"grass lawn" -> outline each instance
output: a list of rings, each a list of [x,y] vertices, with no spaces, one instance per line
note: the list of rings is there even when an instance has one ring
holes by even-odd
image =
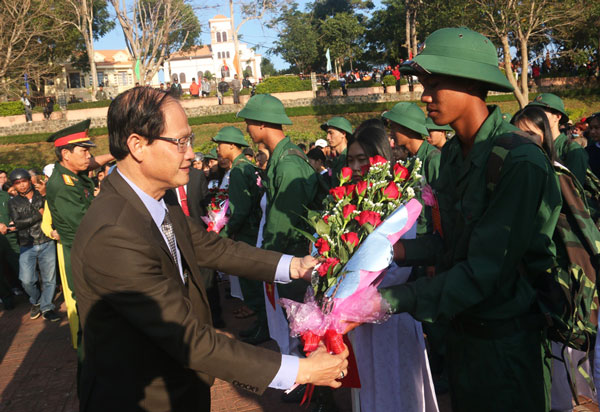
[[[0,137],[0,170],[11,170],[16,167],[34,167],[40,169],[46,164],[55,161],[53,144],[44,142],[48,134]],[[325,137],[325,133],[320,129],[320,125],[336,113],[349,109],[342,106],[334,106],[328,113],[320,114],[314,114],[316,110],[322,111],[323,107],[313,108],[292,108],[288,110],[292,116],[293,125],[284,127],[285,132],[296,143],[302,142],[307,143]],[[196,137],[194,150],[206,152],[216,145],[209,140],[224,126],[229,125],[236,126],[245,132],[245,123],[228,114],[224,115],[189,119]],[[600,111],[600,94],[583,96],[576,98],[568,97],[564,99],[567,110],[572,118],[576,120],[592,113]],[[374,117],[380,116],[381,112],[394,104],[382,103],[371,105],[372,110],[365,111],[370,106],[356,105],[350,107],[357,112],[342,114],[356,127],[364,120]],[[98,154],[108,153],[108,141],[106,128],[90,130],[90,134],[98,147],[91,152]],[[515,113],[519,107],[515,100],[505,101],[507,97],[501,96],[503,101],[494,102],[506,113]]]

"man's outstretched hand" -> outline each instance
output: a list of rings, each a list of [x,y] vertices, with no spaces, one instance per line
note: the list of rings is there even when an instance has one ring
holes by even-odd
[[[311,274],[315,266],[319,263],[319,259],[309,255],[307,255],[302,258],[293,257],[290,264],[290,279],[303,279],[310,283],[311,279]]]

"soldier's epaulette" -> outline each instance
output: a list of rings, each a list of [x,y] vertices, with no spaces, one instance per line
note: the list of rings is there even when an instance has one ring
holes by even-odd
[[[69,186],[75,186],[75,184],[72,177],[71,176],[66,174],[62,174],[62,177],[65,184]]]

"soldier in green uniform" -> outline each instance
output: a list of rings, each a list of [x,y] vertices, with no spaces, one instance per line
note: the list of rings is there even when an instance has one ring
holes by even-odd
[[[552,239],[562,203],[559,185],[551,164],[542,151],[533,144],[516,145],[506,155],[497,185],[488,193],[486,175],[488,158],[498,137],[502,135],[517,139],[516,128],[502,119],[499,107],[485,105],[488,90],[511,91],[512,87],[500,70],[495,45],[484,36],[465,28],[448,28],[436,31],[427,38],[422,52],[404,66],[403,71],[418,75],[425,89],[421,98],[435,124],[450,124],[457,135],[442,148],[439,178],[433,186],[440,206],[443,236],[428,235],[412,240],[404,240],[394,244],[395,260],[402,265],[437,264],[438,272],[435,277],[423,277],[409,283],[380,290],[394,313],[408,312],[418,320],[428,322],[444,319],[450,322],[446,352],[453,411],[549,411],[550,360],[547,350],[548,345],[535,301],[536,292],[532,284],[535,277],[555,266],[556,252]]]
[[[305,207],[309,207],[314,199],[317,191],[317,176],[303,152],[283,132],[282,125],[292,125],[291,121],[286,114],[283,104],[276,98],[267,94],[260,94],[252,97],[238,115],[246,121],[248,132],[255,143],[264,143],[270,152],[270,156],[264,181],[267,197],[266,221],[263,231],[263,248],[300,256],[306,255],[309,246],[307,240],[294,228],[302,228],[306,226],[301,217],[306,215]],[[306,285],[295,281],[284,285],[277,284],[279,296],[301,301],[306,290]]]
[[[108,154],[92,157],[88,150],[96,145],[89,139],[88,134],[90,122],[89,119],[54,133],[48,138],[48,142],[54,142],[56,156],[58,160],[55,164],[54,170],[46,186],[46,199],[52,218],[52,226],[58,233],[60,238],[57,247],[57,252],[65,302],[74,346],[76,347],[78,340],[79,323],[76,306],[76,297],[72,282],[70,253],[77,228],[90,205],[94,196],[94,183],[87,175],[87,171],[98,168],[115,159],[112,155]]]
[[[331,168],[332,175],[331,182],[331,187],[335,187],[339,185],[339,176],[342,168],[346,166],[346,161],[348,140],[352,137],[353,129],[349,121],[343,117],[333,117],[319,127],[327,133],[327,140],[330,148],[336,155]]]
[[[382,117],[388,121],[390,130],[390,136],[394,141],[397,146],[403,147],[408,151],[410,155],[418,157],[422,163],[420,173],[425,179],[426,183],[434,185],[439,175],[440,157],[440,151],[425,140],[424,140],[429,134],[425,125],[426,119],[424,112],[416,104],[407,102],[399,102],[392,109],[383,113]],[[422,235],[433,232],[431,209],[425,206],[421,198],[419,199],[424,207],[420,217],[417,229],[417,234]]]
[[[448,125],[436,125],[430,117],[426,117],[426,127],[429,133],[427,139],[428,143],[438,148],[440,151],[447,141],[447,133],[454,130]]]
[[[569,121],[569,117],[565,110],[564,103],[558,96],[550,93],[542,93],[535,98],[528,106],[537,106],[542,108],[546,113],[552,132],[556,154],[560,163],[569,169],[583,186],[585,182],[586,171],[589,167],[589,158],[587,153],[583,147],[577,143],[569,139],[565,134],[560,132],[560,125],[565,124]]]
[[[10,310],[14,307],[13,298],[8,276],[5,276],[4,270],[7,269],[11,271],[13,275],[19,273],[18,254],[13,247],[13,242],[16,243],[16,234],[14,226],[10,227],[10,218],[8,210],[8,201],[11,197],[7,192],[0,189],[0,271],[3,271],[0,275],[0,299],[2,299],[3,305],[5,310]]]
[[[256,244],[261,215],[259,202],[262,195],[258,170],[246,157],[242,150],[250,145],[245,141],[243,132],[232,126],[226,126],[220,130],[212,140],[218,144],[217,151],[219,156],[228,159],[232,165],[229,177],[229,219],[226,225],[220,232],[221,236],[244,242],[254,246]],[[269,338],[262,282],[255,281],[240,277],[239,280],[245,304],[257,314],[257,321],[251,328],[241,333],[244,341],[254,344],[267,340]]]

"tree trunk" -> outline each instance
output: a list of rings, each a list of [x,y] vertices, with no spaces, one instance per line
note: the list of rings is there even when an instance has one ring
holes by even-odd
[[[410,27],[411,23],[410,10],[410,0],[405,0],[405,35],[406,37],[405,46],[407,50],[407,58],[410,59],[411,49],[412,51],[411,42],[411,32]]]
[[[240,67],[239,56],[239,44],[238,39],[237,30],[234,23],[234,9],[233,0],[229,0],[230,9],[231,23],[232,32],[234,44],[234,53],[233,60],[234,68],[239,77],[242,77],[239,71]],[[236,59],[238,63],[236,65]]]
[[[96,92],[98,79],[94,53],[95,54],[93,42],[93,4],[88,4],[88,0],[81,0],[82,8],[82,33],[86,47],[92,80],[91,82],[92,90],[92,101],[96,101]]]
[[[528,71],[527,69],[529,64],[528,55],[528,38],[523,37],[518,40],[520,40],[520,50],[522,58],[521,61],[521,76],[520,80],[521,84],[521,92],[526,106],[529,102],[528,75]]]
[[[417,33],[416,26],[417,12],[416,7],[413,7],[411,12],[410,27],[411,36],[412,58],[414,58],[417,54]]]
[[[513,72],[511,64],[512,60],[510,51],[510,47],[508,37],[508,33],[501,36],[502,48],[503,46],[504,63],[506,76],[510,83],[514,88],[514,94],[518,101],[521,109],[528,103],[527,98],[523,96],[522,92],[519,88]]]

